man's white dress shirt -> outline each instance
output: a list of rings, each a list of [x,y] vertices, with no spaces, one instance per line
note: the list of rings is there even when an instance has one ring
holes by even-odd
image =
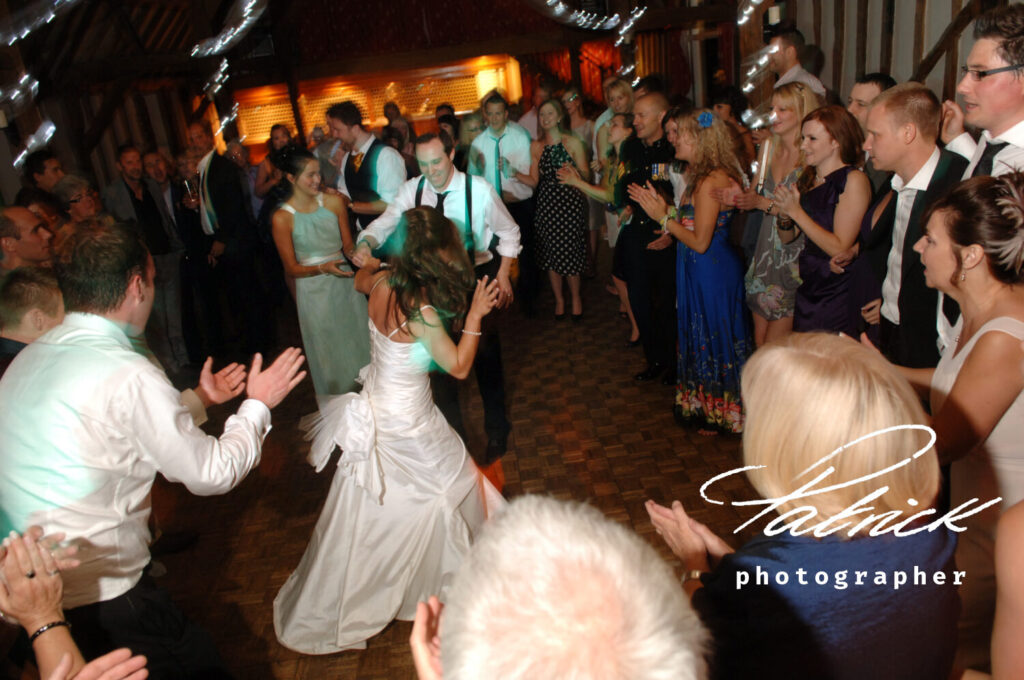
[[[520,251],[520,230],[503,203],[497,196],[493,188],[484,178],[467,175],[455,169],[445,191],[444,213],[458,228],[461,234],[466,234],[466,181],[472,181],[472,227],[475,250],[475,265],[486,263],[493,257],[488,248],[494,236],[498,237],[497,253],[504,257],[516,258]],[[395,199],[380,216],[368,225],[360,234],[357,242],[370,237],[380,246],[397,227],[404,212],[416,207],[415,199],[421,178],[412,178],[402,186]],[[436,207],[438,195],[430,183],[424,178],[420,205]]]
[[[787,83],[796,82],[802,83],[810,87],[812,91],[822,97],[826,96],[826,89],[818,78],[806,70],[801,65],[797,64],[790,69],[778,79],[774,86],[776,89]]]
[[[964,174],[963,180],[972,177],[984,151],[988,143],[993,141],[1008,143],[994,156],[991,175],[997,176],[1018,170],[1024,169],[1024,119],[1001,134],[993,138],[988,130],[984,130],[977,143],[966,131],[947,144],[946,148],[970,160],[970,164]]]
[[[384,203],[391,203],[402,184],[406,179],[407,175],[404,159],[398,151],[387,145],[383,145],[376,157],[371,187]],[[345,181],[345,170],[353,155],[352,152],[347,152],[343,158],[337,182],[337,190],[352,199]],[[356,152],[363,154],[363,163],[368,161],[367,154],[375,138],[370,134],[364,142]]]
[[[514,200],[523,200],[533,195],[533,189],[514,177],[508,177],[509,172],[500,173],[500,181],[498,175],[497,164],[498,152],[518,173],[529,174],[532,163],[531,148],[531,137],[525,129],[514,123],[508,122],[501,135],[496,135],[489,126],[474,140],[471,147],[475,153],[471,153],[468,171],[471,175],[481,176],[494,187],[497,193],[504,199],[506,194]]]
[[[891,181],[892,188],[896,193],[896,210],[892,236],[892,245],[887,260],[886,276],[882,285],[882,301],[881,314],[895,325],[899,325],[900,321],[898,302],[902,278],[902,260],[909,221],[918,192],[927,190],[939,162],[940,150],[936,147],[927,161],[905,185],[898,174],[894,174]]]
[[[270,428],[270,411],[263,403],[248,398],[228,420],[220,438],[202,433],[162,369],[137,352],[121,327],[103,316],[70,312],[64,322],[22,350],[0,382],[0,440],[4,443],[0,464],[0,512],[10,527],[20,531],[33,524],[41,525],[46,533],[63,532],[77,547],[81,566],[64,574],[64,605],[69,608],[112,599],[134,587],[150,559],[149,540],[150,489],[158,472],[171,482],[180,482],[197,495],[221,494],[238,485],[259,462],[262,443]]]
[[[206,235],[211,236],[215,234],[215,227],[211,218],[213,211],[207,186],[207,174],[215,149],[211,149],[197,164],[197,169],[200,180],[200,185],[198,191],[201,205],[199,210],[202,230]]]

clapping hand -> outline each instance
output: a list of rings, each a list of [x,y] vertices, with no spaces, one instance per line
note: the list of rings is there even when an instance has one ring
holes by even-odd
[[[419,602],[409,642],[417,674],[418,680],[441,680],[442,674],[439,629],[443,605],[436,596],[431,596],[427,602]]]
[[[301,349],[293,347],[283,351],[270,367],[263,371],[263,360],[260,353],[255,354],[249,373],[249,378],[246,386],[247,396],[262,402],[271,409],[277,406],[287,395],[306,375],[306,371],[298,371],[304,360]]]
[[[23,534],[39,544],[42,549],[50,553],[60,570],[69,570],[79,566],[79,560],[72,558],[77,552],[77,547],[73,545],[61,545],[65,538],[65,534],[61,532],[44,536],[42,527],[33,524]],[[8,552],[5,546],[0,545],[0,567]]]
[[[148,672],[145,668],[147,661],[146,657],[140,655],[132,657],[132,652],[127,648],[122,648],[100,657],[87,664],[75,676],[69,676],[73,663],[71,654],[65,654],[58,665],[47,680],[143,680],[148,677]]]
[[[2,542],[7,551],[3,564],[3,579],[0,583],[0,610],[6,616],[16,618],[30,635],[47,623],[64,619],[61,607],[63,590],[58,564],[48,550],[42,549],[37,541],[29,533],[21,537],[14,531]]]
[[[706,526],[689,517],[679,501],[674,501],[670,509],[649,499],[645,505],[654,527],[672,551],[683,563],[686,569],[706,571],[715,566],[724,555],[733,552],[732,548],[716,535]]]
[[[785,184],[781,184],[775,187],[773,198],[780,212],[792,218],[801,210],[800,201],[800,193],[796,188]]]
[[[199,384],[194,391],[206,407],[223,403],[241,394],[245,387],[246,372],[244,365],[234,362],[226,366],[216,373],[212,373],[213,357],[207,357],[201,370]]]
[[[712,198],[725,205],[735,207],[741,210],[747,211],[757,209],[760,201],[761,197],[753,187],[743,190],[737,183],[732,183],[729,187],[712,189],[710,192]]]
[[[634,183],[629,185],[627,189],[631,199],[637,203],[652,220],[659,221],[667,214],[668,208],[668,204],[661,196],[648,180],[644,187]]]

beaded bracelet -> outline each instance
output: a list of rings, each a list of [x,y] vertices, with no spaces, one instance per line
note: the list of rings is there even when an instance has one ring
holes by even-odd
[[[476,336],[482,336],[482,332],[476,331],[472,331],[463,329],[461,333]]]
[[[60,627],[64,627],[71,628],[71,624],[65,620],[59,620],[43,625],[30,636],[29,641],[31,645],[35,640],[37,638],[44,633],[53,628]]]

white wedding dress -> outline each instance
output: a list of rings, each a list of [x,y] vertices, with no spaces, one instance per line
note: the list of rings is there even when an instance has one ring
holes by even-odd
[[[443,599],[454,573],[486,519],[506,504],[499,492],[483,477],[468,454],[464,444],[432,401],[428,372],[431,358],[420,342],[397,342],[379,332],[370,320],[371,362],[360,374],[363,391],[329,398],[304,426],[313,440],[309,461],[320,471],[338,445],[342,452],[329,494],[303,558],[274,600],[274,626],[279,641],[288,648],[307,654],[326,654],[348,649],[361,649],[393,619],[413,620],[418,602],[437,594]]]

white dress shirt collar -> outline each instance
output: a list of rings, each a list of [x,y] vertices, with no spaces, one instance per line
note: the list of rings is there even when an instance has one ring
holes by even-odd
[[[898,174],[894,173],[891,182],[892,189],[898,193],[904,190],[911,189],[919,191],[927,190],[939,162],[941,153],[937,147],[936,147],[925,163],[910,180],[905,184]]]
[[[1024,148],[1024,120],[1021,120],[1000,135],[993,137],[988,130],[983,130],[982,134],[985,138],[987,142],[1007,142],[1014,146]]]

